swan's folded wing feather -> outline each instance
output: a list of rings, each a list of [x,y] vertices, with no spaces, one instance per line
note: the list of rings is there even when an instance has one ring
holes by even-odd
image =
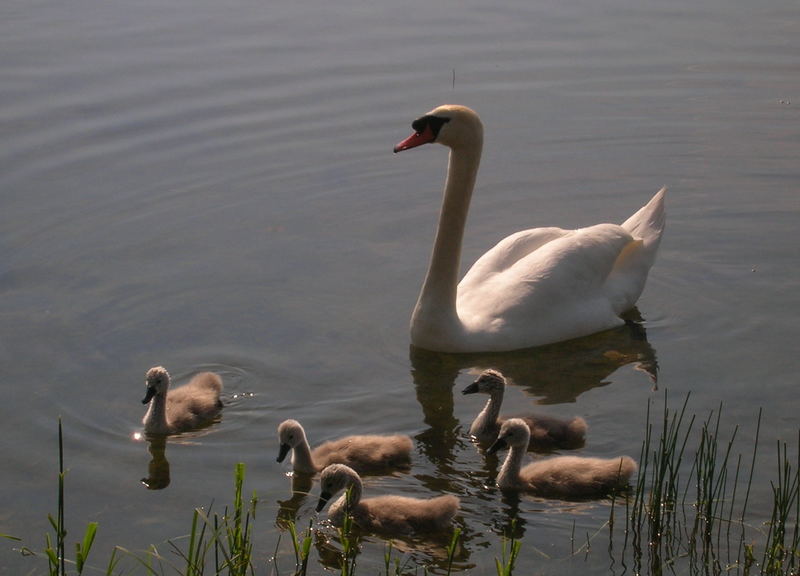
[[[471,290],[478,286],[487,279],[514,266],[526,257],[540,249],[547,244],[568,234],[572,231],[554,227],[546,227],[520,231],[504,238],[479,258],[465,275],[458,287],[463,290]]]
[[[459,314],[465,309],[500,316],[512,311],[532,318],[545,312],[556,303],[561,309],[570,302],[592,303],[597,297],[604,297],[603,285],[622,251],[634,239],[618,225],[601,224],[573,231],[565,231],[557,237],[551,233],[551,240],[526,253],[518,248],[514,254],[523,256],[512,263],[510,256],[512,251],[508,250],[502,256],[480,259],[481,267],[475,271],[471,270],[459,286],[458,299]],[[493,268],[489,265],[493,262],[504,266]]]

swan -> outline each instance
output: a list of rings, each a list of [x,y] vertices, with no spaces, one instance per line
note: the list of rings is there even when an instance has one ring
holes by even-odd
[[[470,202],[482,153],[483,127],[477,114],[465,106],[443,105],[412,122],[414,133],[394,147],[395,153],[436,141],[450,148],[449,164],[438,228],[428,269],[410,323],[411,343],[417,347],[439,352],[502,352],[563,341],[623,325],[619,315],[632,308],[643,290],[649,270],[654,262],[665,223],[664,200],[666,189],[662,188],[649,202],[621,225],[604,224],[573,230],[550,227],[525,230],[508,236],[483,255],[458,283],[462,242]]]
[[[278,427],[278,434],[280,446],[277,461],[282,462],[291,449],[293,470],[298,473],[313,474],[334,463],[346,464],[361,474],[377,474],[393,470],[402,470],[410,468],[411,459],[412,441],[408,435],[354,435],[326,442],[311,450],[302,425],[295,420],[289,419],[282,422]]]
[[[542,414],[531,414],[522,418],[529,427],[530,437],[527,450],[541,452],[551,451],[555,449],[574,449],[584,445],[587,425],[583,418],[577,417],[570,420],[565,420]],[[497,439],[500,428],[504,420],[499,415],[506,385],[506,380],[500,371],[489,369],[482,372],[478,378],[463,390],[462,394],[484,393],[489,395],[489,399],[481,412],[477,415],[470,428],[470,435],[483,445],[490,445]]]
[[[172,434],[196,428],[211,420],[220,412],[222,405],[220,394],[223,386],[221,377],[215,373],[207,372],[198,373],[186,384],[169,392],[170,376],[165,367],[158,366],[148,369],[146,375],[146,382],[147,391],[142,403],[149,406],[143,419],[144,431],[149,434]]]
[[[331,498],[341,491],[346,490],[345,494],[329,506],[328,519],[336,526],[341,526],[345,513],[351,514],[355,524],[365,531],[392,535],[428,532],[439,532],[448,528],[458,510],[460,503],[459,498],[453,495],[444,495],[428,499],[421,499],[397,495],[385,495],[365,499],[361,499],[363,488],[361,478],[352,468],[342,464],[331,464],[324,469],[320,476],[321,494],[315,511],[320,512]]]
[[[522,468],[522,462],[529,439],[530,432],[524,420],[512,418],[504,422],[496,442],[489,448],[489,452],[493,453],[507,445],[510,449],[496,479],[497,486],[503,490],[527,491],[539,496],[565,498],[586,498],[603,496],[612,491],[625,488],[630,478],[637,468],[635,461],[627,456],[606,459],[600,458],[569,456],[560,456],[534,462]]]

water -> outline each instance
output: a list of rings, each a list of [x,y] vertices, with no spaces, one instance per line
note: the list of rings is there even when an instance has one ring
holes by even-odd
[[[53,2],[9,0],[0,9],[0,253],[0,384],[2,391],[0,530],[40,549],[56,506],[56,420],[62,416],[65,433],[68,541],[77,540],[88,520],[101,524],[92,560],[102,566],[115,544],[137,551],[187,533],[194,507],[231,502],[234,463],[247,463],[247,490],[259,492],[257,547],[264,562],[277,542],[280,503],[291,495],[287,468],[276,463],[275,427],[286,416],[302,420],[313,442],[353,432],[405,432],[417,440],[412,473],[369,481],[368,491],[426,495],[445,490],[461,495],[465,540],[458,564],[477,574],[493,573],[500,532],[516,517],[524,551],[520,573],[608,572],[607,536],[599,536],[590,553],[573,555],[572,535],[594,534],[609,516],[607,501],[576,504],[503,496],[489,486],[498,462],[485,459],[464,436],[482,401],[459,393],[485,365],[502,369],[513,379],[506,410],[533,405],[559,416],[582,415],[591,425],[585,455],[639,454],[648,402],[661,411],[666,389],[675,408],[691,390],[690,409],[702,418],[722,404],[725,439],[738,424],[739,451],[749,455],[759,407],[764,411],[751,505],[754,525],[768,513],[777,442],[797,443],[798,217],[800,213],[798,11],[790,0],[655,4],[615,0],[595,2],[428,3],[296,2]],[[466,103],[480,112],[487,130],[484,157],[465,239],[464,266],[511,230],[544,225],[571,227],[624,219],[663,185],[669,185],[667,233],[639,306],[641,325],[543,349],[508,355],[452,357],[410,351],[406,326],[430,254],[446,158],[446,150],[429,147],[395,156],[390,148],[409,133],[411,119],[444,102]],[[144,371],[154,364],[165,364],[179,383],[208,368],[224,375],[227,404],[219,424],[168,442],[151,469],[148,444],[133,438],[141,424]],[[19,555],[7,541],[0,552],[1,573],[43,572],[43,563]],[[313,496],[295,506],[300,527],[313,516]],[[363,552],[363,565],[382,561],[382,545],[377,540]],[[440,552],[419,546],[414,558],[435,563]]]

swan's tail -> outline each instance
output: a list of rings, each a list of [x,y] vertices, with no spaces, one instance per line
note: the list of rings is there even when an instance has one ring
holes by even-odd
[[[654,262],[665,226],[665,211],[664,200],[666,192],[665,186],[644,206],[624,222],[621,226],[636,239],[623,249],[606,281],[606,291],[615,313],[619,315],[633,307],[644,289],[648,273]]]
[[[624,222],[621,226],[637,239],[641,239],[644,243],[644,251],[655,257],[665,226],[665,201],[666,187],[663,188],[644,206]]]

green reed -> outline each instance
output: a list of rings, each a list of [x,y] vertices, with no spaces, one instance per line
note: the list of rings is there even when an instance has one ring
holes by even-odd
[[[798,573],[798,545],[800,545],[800,527],[797,522],[800,517],[800,477],[798,476],[800,468],[800,448],[799,446],[794,469],[789,463],[786,444],[778,444],[778,483],[772,482],[773,502],[773,509],[768,531],[762,565],[766,574],[774,575]],[[790,518],[794,511],[794,521]]]
[[[296,568],[295,575],[300,576],[305,575],[307,571],[311,547],[313,540],[312,536],[313,532],[313,523],[310,519],[308,529],[303,533],[302,538],[298,535],[294,521],[289,521],[288,529],[292,539],[292,543],[294,551]]]
[[[502,539],[501,558],[495,558],[497,576],[511,576],[513,572],[515,564],[521,550],[521,541],[514,536],[516,525],[516,520],[512,520],[511,524],[508,531],[508,537],[504,534]]]
[[[69,561],[66,556],[66,541],[67,531],[65,527],[65,480],[66,474],[64,466],[64,448],[62,422],[59,416],[58,423],[58,474],[57,513],[55,518],[48,513],[48,520],[53,530],[53,537],[49,534],[45,534],[45,547],[43,552],[48,561],[48,573],[52,576],[67,576],[67,565],[75,567],[75,571],[79,575],[84,572],[89,554],[93,546],[98,527],[97,522],[89,522],[80,542],[75,542],[75,561]],[[118,559],[116,553],[112,553],[105,573],[110,575],[117,566]],[[22,547],[23,554],[37,555],[37,553],[26,547]],[[10,539],[20,540],[11,536],[5,536]]]
[[[688,393],[680,411],[670,415],[665,391],[664,411],[661,424],[661,434],[655,446],[653,440],[653,425],[651,421],[651,406],[648,400],[645,435],[640,456],[640,465],[629,517],[629,529],[633,536],[633,547],[636,554],[641,556],[644,541],[652,548],[660,551],[663,544],[671,542],[671,536],[676,530],[676,514],[679,491],[681,465],[692,425],[694,421],[693,415],[685,429],[683,429],[689,397]],[[649,481],[650,490],[645,489]]]
[[[751,574],[755,569],[768,576],[798,574],[800,535],[800,451],[794,467],[788,461],[785,444],[778,454],[778,478],[773,484],[773,507],[760,566],[756,560],[755,544],[746,539],[746,515],[756,462],[761,424],[761,412],[759,410],[749,476],[742,474],[742,456],[733,457],[733,447],[739,429],[735,425],[727,442],[720,439],[722,406],[711,412],[700,428],[696,447],[688,448],[695,417],[687,417],[688,394],[680,410],[670,413],[665,392],[665,404],[660,426],[653,425],[648,402],[646,430],[641,452],[639,475],[627,505],[627,521],[623,555],[630,536],[636,573],[662,574],[666,569],[674,573],[730,574],[735,573]],[[695,456],[690,465],[683,461],[692,450]],[[609,526],[613,532],[613,501]],[[731,538],[735,529],[740,535],[737,542]],[[653,432],[660,427],[660,436],[656,440]],[[682,475],[688,465],[688,475]],[[744,491],[743,503],[738,503]]]

